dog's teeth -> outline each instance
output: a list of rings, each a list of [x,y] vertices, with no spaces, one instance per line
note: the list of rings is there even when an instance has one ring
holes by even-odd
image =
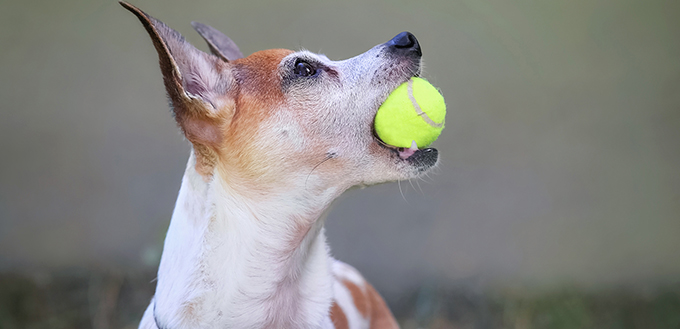
[[[410,146],[409,150],[417,151],[418,149],[417,145],[415,141],[412,141],[411,148]]]
[[[411,147],[407,149],[401,149],[399,150],[399,154],[400,158],[405,159],[406,159],[413,155],[418,149],[417,145],[415,141],[412,141]]]

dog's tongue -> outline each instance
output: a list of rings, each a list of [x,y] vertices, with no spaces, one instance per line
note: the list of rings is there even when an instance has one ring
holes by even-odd
[[[407,149],[408,148],[400,148],[399,150],[399,154],[400,158],[404,159],[404,160],[408,158],[414,154],[418,149],[417,145],[415,141],[412,141],[411,147]]]

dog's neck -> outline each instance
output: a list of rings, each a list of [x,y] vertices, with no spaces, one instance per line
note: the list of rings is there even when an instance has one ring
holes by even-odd
[[[338,192],[330,190],[314,196],[295,194],[295,188],[280,195],[265,195],[259,200],[243,197],[227,185],[217,172],[209,183],[195,171],[193,155],[189,160],[166,239],[158,274],[158,281],[155,299],[155,317],[160,328],[178,328],[209,327],[208,323],[223,327],[246,328],[264,327],[279,328],[299,328],[318,327],[326,318],[332,295],[332,277],[330,273],[330,264],[321,217],[324,211]]]

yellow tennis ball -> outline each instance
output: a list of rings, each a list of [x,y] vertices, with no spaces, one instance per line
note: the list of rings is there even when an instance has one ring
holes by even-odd
[[[415,77],[396,88],[379,108],[376,115],[374,124],[377,136],[385,143],[395,147],[410,148],[414,140],[419,149],[426,147],[436,140],[444,128],[446,109],[444,98],[438,90],[427,81],[421,78]]]

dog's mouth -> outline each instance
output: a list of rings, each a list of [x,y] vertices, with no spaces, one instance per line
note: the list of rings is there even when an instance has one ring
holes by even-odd
[[[438,150],[435,148],[429,148],[419,149],[413,140],[411,147],[407,148],[398,147],[387,144],[378,137],[374,128],[373,130],[373,137],[378,145],[391,151],[401,159],[418,168],[419,172],[425,170],[435,165],[438,159]]]

